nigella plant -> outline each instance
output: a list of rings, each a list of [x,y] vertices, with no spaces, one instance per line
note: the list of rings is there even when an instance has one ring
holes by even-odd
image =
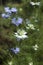
[[[21,23],[22,25],[23,19],[19,17],[17,18],[13,18],[12,20],[12,24],[17,25],[15,26],[19,26]]]
[[[16,54],[20,52],[20,48],[18,47],[14,48],[9,49],[14,53]]]

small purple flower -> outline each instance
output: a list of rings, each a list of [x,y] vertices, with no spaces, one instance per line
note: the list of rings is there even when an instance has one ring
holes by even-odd
[[[11,13],[11,11],[9,7],[6,7],[4,8],[6,13]]]
[[[16,54],[20,52],[20,48],[16,47],[17,48],[11,48],[11,51]]]
[[[13,18],[12,20],[12,24],[16,24],[14,25],[18,26],[21,24],[22,24],[23,19],[18,17],[19,18]]]
[[[2,18],[7,18],[11,16],[9,15],[4,13],[0,16],[2,16]]]
[[[11,12],[16,13],[17,11],[17,9],[15,8],[11,8]]]

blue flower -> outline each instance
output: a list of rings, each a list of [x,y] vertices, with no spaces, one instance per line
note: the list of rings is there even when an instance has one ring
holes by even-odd
[[[8,7],[3,8],[6,10],[7,10],[10,8]]]
[[[16,47],[17,48],[11,48],[11,51],[16,54],[20,52],[20,48]]]
[[[11,16],[9,15],[4,13],[0,16],[2,16],[2,18],[7,18]]]
[[[9,7],[6,7],[4,8],[6,13],[11,13],[11,11]]]
[[[11,12],[16,13],[17,11],[17,9],[15,8],[11,8]]]
[[[22,24],[23,19],[18,17],[19,18],[13,18],[12,20],[12,24],[16,24],[14,25],[18,26],[21,24]]]

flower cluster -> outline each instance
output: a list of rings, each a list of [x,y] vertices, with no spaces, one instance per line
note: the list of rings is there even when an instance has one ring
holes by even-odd
[[[1,17],[2,15],[2,18],[9,18],[10,17],[12,13],[17,13],[17,8],[14,8],[6,7],[4,8],[5,12],[6,13],[2,13]]]
[[[5,10],[5,13],[2,13],[1,17],[2,16],[2,18],[8,18],[11,17],[10,19],[11,19],[11,24],[12,24],[18,28],[16,28],[16,32],[13,31],[15,33],[13,34],[16,39],[22,40],[26,39],[30,37],[28,36],[29,33],[26,31],[27,30],[29,31],[31,29],[31,30],[35,30],[35,26],[32,23],[30,23],[30,20],[28,20],[28,18],[27,19],[25,19],[25,26],[23,28],[18,26],[24,24],[23,22],[24,22],[24,19],[22,17],[19,17],[19,16],[15,16],[18,15],[16,14],[18,11],[17,8],[13,7],[14,8],[6,7],[4,9]],[[11,48],[10,50],[15,54],[18,54],[20,52],[20,48],[19,47],[16,47],[16,48]],[[30,2],[30,4],[34,6],[35,5],[39,6],[40,5],[40,2],[36,2],[35,4],[34,2]],[[37,50],[38,49],[38,45],[36,44],[33,46],[32,47],[34,50]],[[33,63],[32,62],[29,63],[29,65],[33,65]],[[22,8],[19,9],[21,12],[23,9]],[[12,15],[14,15],[13,17]],[[35,20],[37,22],[37,20]],[[11,63],[9,63],[11,65]],[[36,29],[39,30],[39,29]],[[13,13],[15,13],[13,14]],[[15,15],[16,14],[16,15]],[[11,16],[12,16],[12,17]],[[28,33],[28,34],[27,34]]]
[[[5,12],[9,13],[13,13],[11,12],[16,13],[17,12],[17,8],[11,8],[11,9],[8,7],[6,7],[4,8]]]
[[[12,16],[13,14],[11,13],[15,13],[14,16],[16,14],[18,10],[17,9],[17,8],[12,7],[14,8],[5,7],[4,9],[5,11],[6,12],[1,14],[2,18],[8,18]],[[11,19],[11,23],[17,26],[20,26],[18,25],[22,24],[23,20],[21,17],[12,17],[14,18],[9,18]]]

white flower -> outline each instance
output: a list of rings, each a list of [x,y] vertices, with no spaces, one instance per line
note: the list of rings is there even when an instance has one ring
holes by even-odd
[[[31,5],[35,6],[35,5],[39,6],[40,4],[40,2],[35,2],[37,3],[33,2],[30,2]]]
[[[40,2],[36,2],[36,5],[40,5]]]
[[[26,35],[28,33],[24,31],[26,30],[20,30],[20,28],[17,32],[17,34],[16,32],[14,36],[20,39],[24,39],[29,37]]]
[[[34,2],[30,2],[30,4],[34,6],[36,4]]]
[[[29,65],[33,65],[33,62],[30,62]]]
[[[35,28],[33,24],[28,24],[28,26],[26,26],[26,29],[30,29],[35,30]]]
[[[38,45],[36,43],[34,47],[33,45],[33,49],[35,50],[38,50]]]
[[[10,62],[8,62],[9,65],[13,65],[12,64],[11,60]]]

